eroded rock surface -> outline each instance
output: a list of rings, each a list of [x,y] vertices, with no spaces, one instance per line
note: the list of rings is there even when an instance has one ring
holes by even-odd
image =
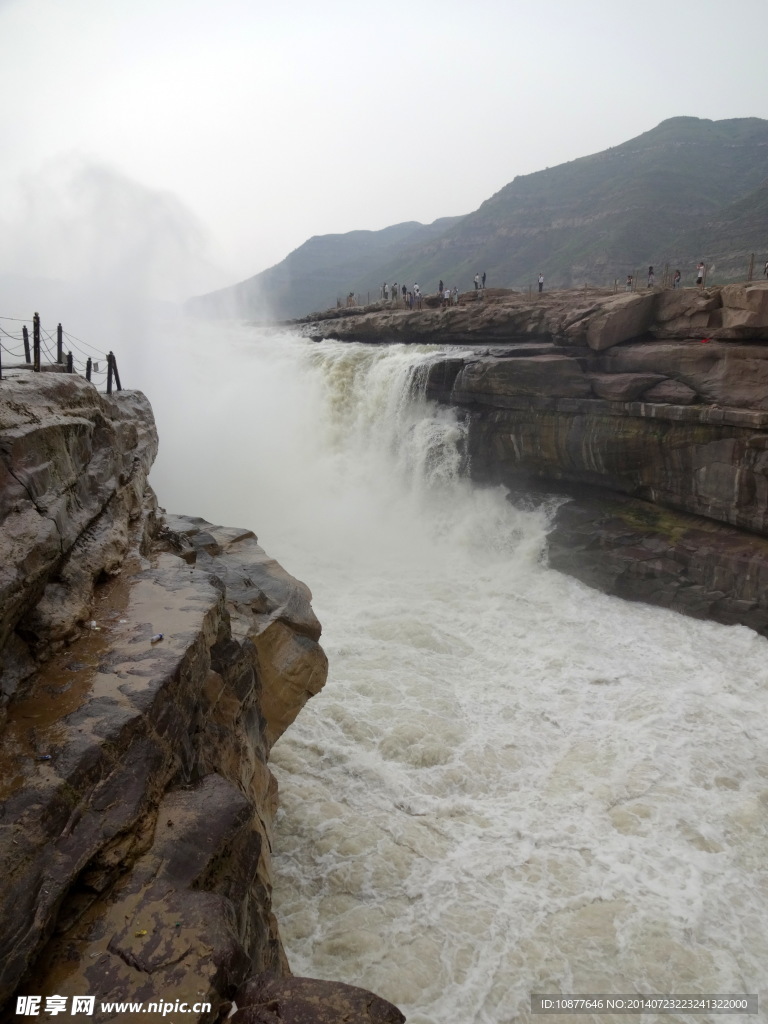
[[[406,1018],[394,1005],[364,990],[353,986],[306,978],[277,978],[269,975],[253,978],[236,995],[237,1011],[232,1018],[233,1024],[341,1024],[404,1024]]]
[[[145,480],[158,443],[150,407],[141,394],[121,392],[108,400],[76,376],[30,376],[0,383],[0,434],[3,631],[0,649],[6,711],[0,746],[0,916],[0,1008],[22,995],[92,996],[101,1001],[162,1004],[141,1019],[166,1020],[168,1003],[207,1004],[184,1020],[215,1022],[250,976],[290,977],[271,906],[271,845],[277,790],[266,760],[271,745],[325,681],[327,666],[309,590],[264,553],[252,531],[215,526],[200,519],[162,515]],[[311,999],[320,1020],[331,1020],[352,989],[312,981]],[[310,990],[293,978],[298,1006]],[[108,1019],[133,1019],[134,1014],[114,1011]],[[367,1006],[381,1002],[366,992]]]
[[[768,329],[768,282],[698,289],[652,289],[629,293],[590,289],[527,294],[498,289],[461,294],[459,305],[436,309],[428,300],[421,310],[394,309],[378,304],[363,308],[326,311],[297,320],[306,334],[318,340],[325,338],[351,341],[455,344],[533,342],[554,342],[563,347],[588,347],[598,353],[629,341],[650,337],[731,340],[762,339]]]
[[[158,448],[153,415],[144,395],[124,390],[108,398],[77,375],[28,373],[2,380],[0,395],[0,650],[0,715],[17,685],[33,671],[36,655],[69,638],[86,621],[95,580],[117,573],[130,551],[144,552],[153,523],[154,499],[145,482]]]
[[[764,586],[768,511],[768,282],[703,289],[652,289],[638,293],[562,292],[530,296],[493,292],[482,298],[466,294],[458,308],[400,312],[361,311],[338,322],[315,317],[303,329],[316,338],[381,341],[437,341],[445,349],[417,372],[416,381],[428,398],[458,407],[466,425],[466,465],[475,480],[508,485],[513,495],[543,489],[572,496],[556,517],[550,540],[552,564],[607,590],[730,622],[742,622],[768,634],[768,610],[759,588]],[[663,522],[676,540],[648,527],[647,509],[663,509]]]

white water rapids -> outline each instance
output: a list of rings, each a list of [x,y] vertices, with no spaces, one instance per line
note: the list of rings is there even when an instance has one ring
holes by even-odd
[[[324,344],[234,327],[187,327],[188,363],[173,387],[186,403],[150,392],[160,428],[161,454],[152,481],[168,509],[254,529],[266,550],[311,587],[330,664],[330,680],[273,750],[281,797],[276,855],[275,907],[293,973],[346,981],[372,990],[399,1005],[411,1024],[497,1024],[530,1019],[530,993],[759,993],[768,1000],[768,871],[765,866],[768,825],[768,645],[747,628],[721,626],[606,597],[544,566],[545,515],[515,510],[500,489],[478,489],[458,476],[461,428],[452,415],[408,394],[409,366],[431,355],[415,348]],[[724,1020],[709,1015],[654,1017],[645,1020]]]

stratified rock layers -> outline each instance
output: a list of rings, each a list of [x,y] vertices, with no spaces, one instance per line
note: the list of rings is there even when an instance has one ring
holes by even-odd
[[[280,981],[285,1021],[313,1000],[319,1020],[331,1019],[336,1005],[348,1006],[351,1022],[372,1020],[363,1007],[375,1004],[381,1024],[403,1021],[397,1009],[367,993],[349,1001],[350,987],[291,978],[271,909],[271,836],[277,793],[266,759],[271,745],[325,682],[327,666],[309,590],[265,554],[251,531],[212,526],[204,520],[160,515],[146,477],[158,444],[151,409],[142,395],[126,391],[107,398],[76,376],[26,374],[0,383],[0,507],[2,627],[0,657],[4,717],[1,753],[0,1005],[17,995],[89,996],[114,1002],[211,1004],[184,1020],[214,1021],[250,977],[261,992]],[[162,1020],[164,1013],[144,1011],[141,1019]]]
[[[335,311],[306,319],[304,331],[316,339],[425,342],[465,348],[440,356],[422,368],[417,382],[428,398],[458,407],[467,425],[467,466],[477,481],[506,484],[514,496],[533,490],[556,491],[573,499],[557,511],[549,542],[549,563],[605,590],[727,622],[742,622],[768,635],[768,306],[768,282],[707,289],[652,289],[641,293],[563,292],[530,297],[498,291],[465,295],[457,307],[414,311]]]

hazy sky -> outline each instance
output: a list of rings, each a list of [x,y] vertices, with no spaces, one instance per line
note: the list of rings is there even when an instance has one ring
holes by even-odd
[[[484,2],[298,0],[288,3],[238,0],[0,0],[0,273],[38,273],[57,278],[97,273],[107,266],[134,279],[155,278],[154,290],[178,296],[242,280],[278,262],[311,235],[383,227],[394,223],[468,213],[513,178],[624,142],[671,116],[684,114],[713,119],[768,115],[768,78],[765,45],[766,0],[620,3],[613,0],[488,0]]]

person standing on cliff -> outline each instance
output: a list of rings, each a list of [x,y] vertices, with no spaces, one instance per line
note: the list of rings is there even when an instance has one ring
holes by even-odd
[[[408,293],[407,291],[407,287],[404,283],[402,286],[402,292],[403,304],[405,305],[407,301],[407,297]]]
[[[439,281],[438,290],[439,293],[442,297],[444,290],[444,285],[442,279]]]
[[[393,283],[391,293],[394,305],[397,306],[399,292],[398,294],[398,287],[397,283]]]
[[[696,274],[697,274],[696,280],[696,284],[699,288],[703,286],[703,282],[705,270],[705,266],[703,262],[700,261],[697,266]]]
[[[476,273],[474,277],[474,286],[475,290],[479,290],[479,275]]]
[[[538,278],[538,292],[541,293],[543,292],[544,281],[544,277],[542,273],[539,273]]]
[[[655,277],[654,270],[653,266],[649,266],[648,271],[648,276],[647,287],[652,288],[655,284]]]
[[[629,273],[626,280],[625,289],[627,291],[632,291],[633,283],[633,276]]]
[[[680,287],[681,273],[678,268],[673,275],[672,287],[676,289]]]
[[[486,272],[483,272],[482,277],[482,288],[485,289],[486,283]]]

